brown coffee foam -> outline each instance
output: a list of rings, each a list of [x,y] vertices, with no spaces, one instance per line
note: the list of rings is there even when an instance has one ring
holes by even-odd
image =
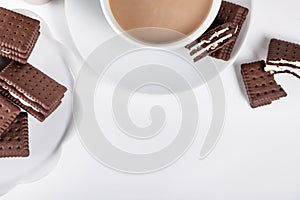
[[[29,155],[29,146],[28,125],[28,117],[27,113],[21,112],[15,119],[13,122],[4,133],[0,137],[0,156],[1,158],[8,157],[28,157]]]
[[[274,78],[273,74],[264,71],[264,68],[266,65],[264,61],[258,61],[253,63],[241,64],[241,71],[248,97],[251,107],[254,108],[270,104],[274,101],[286,96],[288,95],[286,93],[281,86],[277,84]]]
[[[146,31],[143,35],[138,34],[139,37],[137,39],[147,43],[164,44],[182,39],[182,36],[188,36],[195,32],[203,23],[209,14],[213,4],[213,0],[175,0],[177,1],[169,0],[109,0],[111,11],[115,19],[123,30],[129,32],[131,36],[131,30],[138,29],[146,29],[153,28],[171,30],[167,32],[169,36],[172,32],[176,33],[172,39],[168,37],[161,37],[165,32],[160,31],[148,34]]]

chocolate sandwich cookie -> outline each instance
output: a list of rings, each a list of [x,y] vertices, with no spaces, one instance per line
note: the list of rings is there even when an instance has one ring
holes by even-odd
[[[225,46],[226,45],[236,40],[237,36],[238,25],[233,23],[226,23],[224,24],[219,26],[207,32],[200,37],[196,43],[192,43],[185,47],[190,50],[190,54],[193,58],[195,63],[196,62],[208,54],[212,54],[214,52],[219,50]]]
[[[4,97],[0,95],[0,137],[3,133],[3,132],[7,130],[7,129],[10,125],[15,119],[16,117],[20,112],[20,108],[19,108],[13,104],[13,103],[9,101]]]
[[[0,137],[0,156],[1,158],[8,157],[28,157],[29,155],[29,146],[28,125],[28,117],[27,113],[21,112],[16,118],[13,122],[4,133]]]
[[[5,68],[0,71],[0,87],[1,85],[0,93],[5,97],[25,110],[36,118],[40,121],[44,121],[61,103],[61,101],[64,96],[64,94],[67,90],[66,88],[42,72],[31,65],[27,64],[23,65],[12,60]]]
[[[215,58],[220,59],[227,61],[229,60],[233,49],[236,42],[236,40],[240,33],[240,31],[248,14],[249,10],[246,8],[239,5],[235,4],[225,1],[223,1],[220,8],[219,12],[216,18],[207,32],[211,31],[217,27],[226,23],[232,23],[237,25],[238,27],[238,31],[237,29],[236,36],[237,36],[234,41],[229,44],[226,45],[221,49],[209,55]]]
[[[0,55],[6,57],[24,64],[26,64],[29,57],[35,45],[40,34],[39,30],[40,28],[40,21],[36,20],[15,12],[0,7]]]
[[[285,72],[290,73],[294,75],[299,78],[300,78],[300,46],[299,44],[291,43],[289,42],[276,39],[271,39],[269,46],[268,54],[267,59],[267,65],[264,70],[273,73],[283,73]]]
[[[0,95],[0,137],[3,133],[13,121],[20,112],[20,108],[19,108],[13,104],[5,98],[4,97]],[[0,69],[6,66],[10,61],[9,59],[4,58],[0,56]]]
[[[258,61],[253,63],[243,64],[241,66],[241,71],[243,79],[251,107],[254,108],[270,104],[274,101],[287,96],[286,92],[283,90],[281,86],[277,84],[274,78],[274,75],[268,72],[265,72],[264,69],[266,65],[264,61]]]

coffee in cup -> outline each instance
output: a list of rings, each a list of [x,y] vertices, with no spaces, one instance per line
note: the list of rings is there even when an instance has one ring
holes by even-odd
[[[195,32],[203,24],[210,12],[214,0],[109,0],[110,8],[115,20],[124,31],[139,30],[131,33],[135,38],[150,43],[163,44],[173,42],[180,40],[184,37],[189,36]]]

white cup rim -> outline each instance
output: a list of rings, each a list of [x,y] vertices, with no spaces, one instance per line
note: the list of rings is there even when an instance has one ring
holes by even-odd
[[[179,49],[185,46],[190,43],[190,42],[195,40],[201,36],[210,26],[216,17],[218,13],[221,6],[222,0],[213,0],[213,3],[210,11],[208,15],[200,27],[189,36],[185,38],[175,42],[166,44],[161,44],[157,45],[147,44],[147,45],[155,47],[159,47],[167,49]],[[115,19],[111,11],[109,3],[109,0],[100,0],[101,7],[105,17],[107,21],[111,27],[117,34],[121,34],[124,35],[124,31],[119,25]],[[130,40],[134,39],[127,36]],[[137,43],[137,40],[134,40],[134,42]],[[145,45],[145,44],[140,43],[140,44]]]

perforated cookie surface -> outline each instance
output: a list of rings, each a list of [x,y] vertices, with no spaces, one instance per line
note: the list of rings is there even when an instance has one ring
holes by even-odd
[[[28,17],[18,13],[0,7],[0,55],[4,56],[22,63],[25,64],[37,40],[39,35],[40,23],[39,21]]]
[[[274,75],[270,73],[264,71],[265,63],[264,61],[259,61],[251,63],[243,64],[242,64],[241,68],[241,72],[251,107],[254,108],[270,104],[274,101],[286,96],[288,95],[286,93],[281,86],[277,84],[274,78]]]
[[[23,65],[16,62],[12,62],[0,72],[0,81],[1,79],[0,85],[11,92],[14,93],[34,107],[38,104],[47,110],[51,110],[62,98],[67,90],[66,88],[42,72],[36,68],[29,64]],[[18,93],[15,92],[17,89]]]
[[[209,31],[223,24],[228,23],[233,23],[238,25],[237,36],[238,38],[241,29],[248,14],[249,10],[246,8],[242,6],[225,1],[223,1],[221,5],[221,7],[218,14],[216,18],[211,26],[208,31]],[[217,58],[217,59],[221,59],[226,61],[230,59],[232,51],[234,47],[236,40],[236,39],[231,43],[226,45],[221,49],[211,54],[211,56]]]
[[[271,39],[269,46],[268,54],[267,59],[267,63],[271,65],[270,61],[279,61],[283,59],[283,60],[290,61],[299,61],[300,63],[300,45],[293,43],[281,40],[275,39]]]
[[[4,131],[8,128],[15,119],[16,117],[20,112],[20,108],[19,108],[9,101],[4,97],[0,95],[0,135],[2,135]]]
[[[0,157],[25,157],[29,156],[29,146],[28,125],[28,117],[27,113],[21,112],[16,118],[13,122],[0,138]]]

